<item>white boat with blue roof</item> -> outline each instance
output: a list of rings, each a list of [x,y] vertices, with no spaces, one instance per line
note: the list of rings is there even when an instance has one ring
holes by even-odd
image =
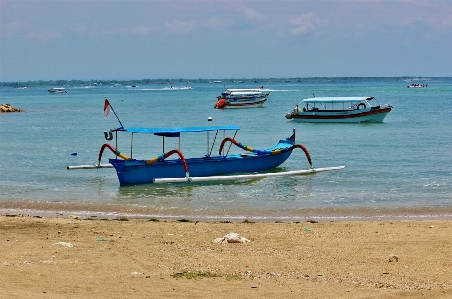
[[[313,122],[324,123],[328,122],[332,123],[339,122],[353,123],[366,122],[382,122],[388,113],[392,110],[392,106],[388,104],[380,105],[374,96],[356,96],[354,97],[316,97],[303,99],[292,111],[287,113],[285,117],[296,122]]]

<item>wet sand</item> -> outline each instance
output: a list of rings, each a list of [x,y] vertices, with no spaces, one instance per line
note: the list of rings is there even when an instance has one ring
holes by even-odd
[[[0,297],[5,298],[179,298],[430,298],[452,298],[452,220],[402,220],[321,222],[311,221],[277,223],[273,222],[259,222],[159,221],[155,219],[120,219],[89,220],[76,217],[52,217],[4,216],[0,217]],[[212,241],[234,231],[251,242],[218,244]]]

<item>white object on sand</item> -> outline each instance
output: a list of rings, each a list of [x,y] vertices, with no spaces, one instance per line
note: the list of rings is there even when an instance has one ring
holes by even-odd
[[[224,244],[229,243],[244,243],[249,242],[251,241],[239,235],[239,234],[231,232],[231,233],[228,234],[221,238],[217,238],[212,241],[215,243],[220,243]]]

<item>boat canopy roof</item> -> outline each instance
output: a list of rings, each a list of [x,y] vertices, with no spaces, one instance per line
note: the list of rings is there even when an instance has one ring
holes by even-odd
[[[330,103],[339,102],[337,103],[346,102],[358,102],[366,100],[368,101],[374,99],[374,97],[314,97],[316,98],[311,98],[303,99],[302,102],[315,103]]]
[[[184,127],[176,128],[178,127],[164,128],[150,128],[136,127],[120,128],[116,131],[124,131],[132,133],[139,133],[152,134],[160,136],[173,137],[177,137],[181,134],[179,133],[200,132],[218,131],[223,130],[240,130],[239,126],[232,125],[228,126],[214,126],[192,127]]]
[[[261,91],[257,91],[255,92],[232,92],[230,93],[226,92],[221,94],[226,95],[230,95],[235,96],[233,95],[241,96],[258,95],[262,93]]]
[[[260,88],[254,88],[252,89],[227,89],[228,92],[260,92],[264,90]]]

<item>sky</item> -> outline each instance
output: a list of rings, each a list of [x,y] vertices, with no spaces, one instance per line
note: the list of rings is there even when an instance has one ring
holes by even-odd
[[[0,82],[50,80],[175,79],[182,78],[187,79],[330,77],[359,77],[414,76],[431,77],[452,76],[452,0],[446,0],[205,0],[0,0]]]

